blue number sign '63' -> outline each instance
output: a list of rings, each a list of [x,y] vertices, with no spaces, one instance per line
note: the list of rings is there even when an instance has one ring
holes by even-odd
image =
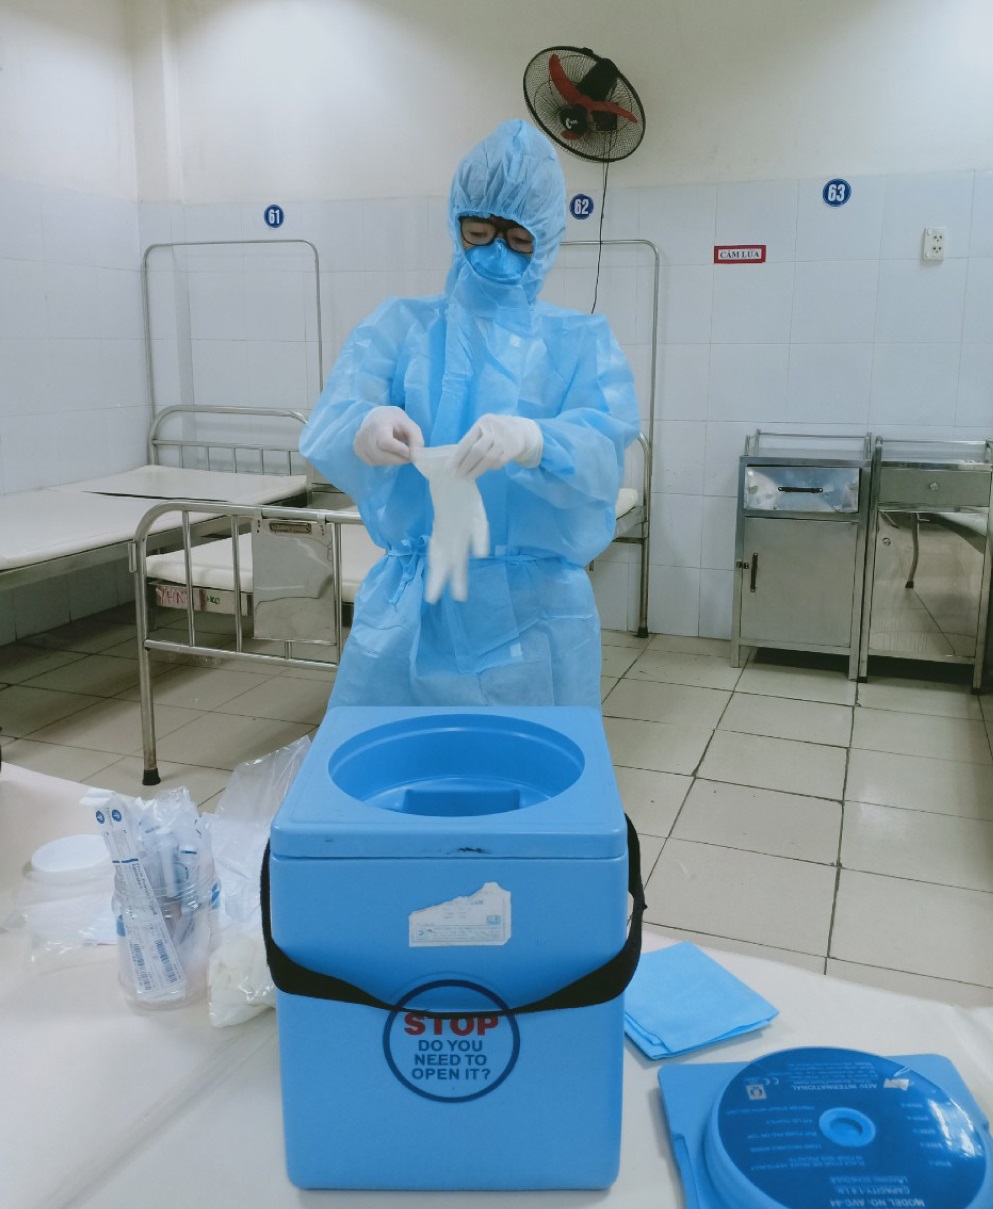
[[[841,206],[847,203],[851,195],[851,185],[845,180],[838,177],[827,182],[823,188],[822,195],[824,202],[829,205],[835,207]]]

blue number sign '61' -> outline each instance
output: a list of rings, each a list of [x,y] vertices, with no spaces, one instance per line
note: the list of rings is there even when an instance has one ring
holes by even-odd
[[[267,225],[271,228],[278,228],[283,224],[285,217],[285,212],[281,206],[273,204],[268,206],[265,210],[264,215],[264,219]]]

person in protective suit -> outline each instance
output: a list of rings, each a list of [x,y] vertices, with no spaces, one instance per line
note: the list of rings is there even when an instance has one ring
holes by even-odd
[[[442,296],[387,300],[350,335],[301,437],[300,451],[327,479],[354,499],[372,539],[387,552],[365,577],[329,705],[600,705],[600,625],[586,566],[611,542],[625,449],[639,434],[639,415],[630,368],[605,319],[539,303],[536,299],[565,232],[565,184],[554,148],[533,126],[517,120],[505,122],[466,155],[456,171],[449,198],[454,257]],[[476,480],[489,524],[490,556],[469,559],[466,600],[447,590],[434,604],[426,599],[426,556],[434,518],[428,482],[412,463],[423,447],[453,444],[455,472]]]

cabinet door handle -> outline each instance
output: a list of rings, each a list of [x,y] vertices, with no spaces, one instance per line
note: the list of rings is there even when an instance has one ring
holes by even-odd
[[[756,585],[758,562],[758,553],[753,553],[750,566],[750,592],[756,592]]]

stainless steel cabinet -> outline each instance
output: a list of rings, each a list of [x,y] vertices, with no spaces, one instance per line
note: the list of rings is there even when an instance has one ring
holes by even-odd
[[[990,514],[993,485],[993,443],[896,441],[878,438],[874,450],[870,539],[868,547],[859,675],[867,676],[870,656],[971,664],[973,689],[981,688],[988,622],[991,564]]]
[[[748,438],[739,468],[739,506],[737,518],[731,664],[739,667],[742,646],[785,648],[845,655],[849,661],[849,675],[854,678],[858,670],[871,446],[870,436],[845,437],[755,433]]]
[[[742,586],[740,616],[740,641],[752,646],[796,646],[804,649],[849,648],[852,636],[854,595],[857,565],[858,526],[856,521],[822,525],[812,535],[810,519],[763,518],[745,517],[743,524],[744,563],[738,572],[747,583]]]

